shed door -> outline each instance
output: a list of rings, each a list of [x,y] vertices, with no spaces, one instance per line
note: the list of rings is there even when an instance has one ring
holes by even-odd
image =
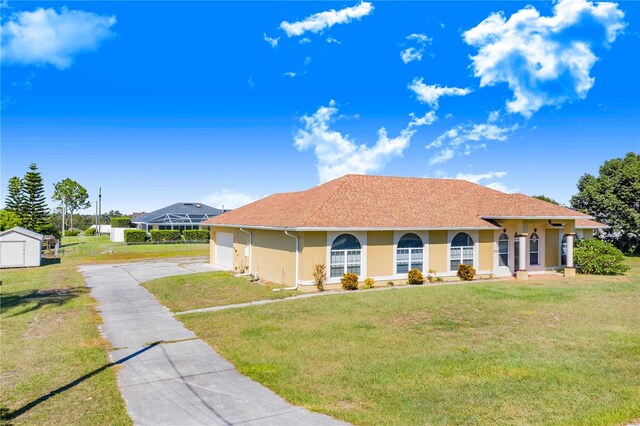
[[[234,250],[233,247],[233,233],[216,232],[216,264],[226,268],[233,269]]]
[[[25,265],[25,241],[4,241],[0,243],[0,266],[4,267],[23,266]]]

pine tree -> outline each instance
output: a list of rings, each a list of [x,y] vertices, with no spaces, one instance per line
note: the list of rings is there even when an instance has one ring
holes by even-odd
[[[5,210],[10,211],[14,213],[20,218],[24,218],[24,196],[22,190],[22,182],[20,178],[16,177],[9,178],[7,193],[7,197],[5,199]]]
[[[23,179],[24,209],[25,214],[24,221],[25,227],[31,230],[38,231],[41,227],[47,223],[48,215],[48,210],[44,193],[44,187],[41,175],[37,170],[37,165],[33,163],[29,166],[29,170],[25,175]]]

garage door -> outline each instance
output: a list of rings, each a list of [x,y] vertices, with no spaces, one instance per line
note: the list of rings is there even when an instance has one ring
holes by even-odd
[[[216,264],[226,268],[233,269],[234,250],[233,247],[233,233],[216,232]]]
[[[0,266],[4,267],[25,266],[25,241],[4,241],[0,243]]]

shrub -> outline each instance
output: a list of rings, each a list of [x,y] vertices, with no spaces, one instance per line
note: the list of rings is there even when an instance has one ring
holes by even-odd
[[[47,223],[40,226],[36,229],[35,228],[35,232],[45,235],[53,235],[56,239],[60,239],[61,235],[60,231],[52,224],[51,223]]]
[[[366,278],[364,281],[363,288],[368,289],[373,288],[375,285],[375,281],[371,278]]]
[[[470,281],[474,279],[476,272],[475,268],[473,266],[464,264],[460,264],[458,267],[458,271],[457,274],[460,279],[466,281]]]
[[[111,224],[112,228],[127,228],[131,227],[131,218],[129,217],[115,217],[111,219]]]
[[[424,283],[425,279],[422,273],[419,269],[411,269],[408,273],[408,284],[415,285],[419,285]]]
[[[436,271],[432,269],[429,269],[426,277],[427,281],[432,284],[437,281],[436,280]]]
[[[64,232],[64,236],[75,236],[79,235],[80,231],[76,229],[73,229],[69,230],[65,230]]]
[[[183,231],[183,236],[186,241],[200,241],[209,240],[210,235],[208,230],[187,230]]]
[[[151,230],[150,232],[151,242],[168,241],[178,241],[180,238],[180,230]]]
[[[124,231],[124,239],[125,243],[132,243],[143,242],[146,240],[147,236],[146,231],[142,230],[130,229]]]
[[[574,251],[574,263],[577,271],[585,274],[608,275],[616,275],[623,274],[630,269],[624,262],[624,256],[622,252],[610,243],[604,241],[593,239],[585,239],[577,242]]]
[[[342,288],[346,290],[357,290],[358,288],[358,277],[356,274],[350,273],[345,273],[341,279]]]
[[[85,235],[92,236],[96,234],[96,228],[89,228],[84,231],[84,233]]]
[[[392,281],[388,281],[387,284],[389,286],[394,286],[394,282]]]
[[[322,264],[315,264],[314,266],[313,275],[314,281],[316,286],[319,291],[323,291],[324,289],[324,284],[326,281],[326,265]]]

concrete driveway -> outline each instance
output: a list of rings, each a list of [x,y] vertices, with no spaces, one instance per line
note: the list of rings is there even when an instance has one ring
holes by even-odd
[[[343,424],[327,416],[313,413],[288,403],[270,390],[242,375],[230,364],[180,322],[145,289],[138,283],[162,277],[215,270],[211,265],[203,264],[201,260],[182,260],[113,265],[81,266],[80,270],[93,296],[99,303],[98,309],[104,322],[100,329],[115,349],[110,354],[111,360],[121,366],[117,373],[118,383],[129,413],[135,424],[144,425],[233,425],[237,424],[266,425],[328,425]]]

